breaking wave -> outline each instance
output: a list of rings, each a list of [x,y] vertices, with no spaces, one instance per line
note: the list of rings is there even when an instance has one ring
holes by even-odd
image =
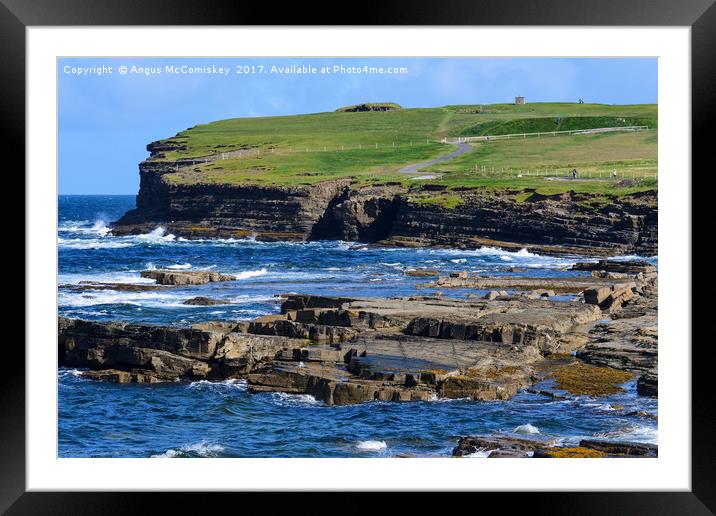
[[[182,270],[189,269],[193,266],[189,263],[183,263],[185,264],[180,264],[170,265],[166,267],[166,269],[177,270]]]
[[[369,440],[364,441],[360,441],[356,444],[356,448],[361,450],[372,451],[377,451],[382,450],[387,448],[387,444],[385,441]]]
[[[470,458],[488,458],[490,453],[495,450],[494,449],[482,448],[477,448],[476,451],[470,454],[465,455],[465,457]]]
[[[527,424],[520,425],[513,430],[514,433],[527,434],[539,434],[540,432],[539,428],[529,423]]]
[[[184,445],[177,449],[169,449],[160,454],[151,455],[152,458],[178,458],[201,457],[211,458],[216,457],[225,450],[225,447],[219,444],[206,441],[200,441],[200,442]]]
[[[237,280],[249,279],[251,278],[263,276],[268,274],[267,268],[263,268],[258,270],[252,270],[239,272],[234,274]]]
[[[221,381],[216,381],[200,380],[192,382],[187,387],[191,389],[206,390],[206,389],[213,390],[237,390],[243,392],[247,390],[247,381],[243,379],[229,379]]]
[[[313,406],[321,404],[321,402],[311,395],[307,394],[291,394],[280,392],[271,393],[272,402],[280,406],[287,407],[298,407]]]

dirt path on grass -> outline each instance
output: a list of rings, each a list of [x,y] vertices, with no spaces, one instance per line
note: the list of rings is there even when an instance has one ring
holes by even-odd
[[[405,174],[415,174],[415,177],[411,177],[411,179],[434,179],[439,177],[443,174],[437,174],[421,173],[420,170],[427,167],[450,160],[473,150],[473,147],[465,143],[450,143],[456,147],[456,150],[450,153],[430,160],[406,166],[400,169],[398,173]]]

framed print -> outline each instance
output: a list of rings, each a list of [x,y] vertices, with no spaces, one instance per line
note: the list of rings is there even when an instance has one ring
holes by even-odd
[[[691,343],[691,167],[706,157],[704,139],[712,110],[714,9],[709,1],[662,5],[504,2],[399,8],[395,3],[358,13],[349,25],[255,7],[241,15],[221,4],[210,12],[180,1],[169,13],[162,3],[92,4],[3,2],[4,117],[9,148],[25,148],[26,277],[25,350],[9,349],[13,366],[3,390],[3,509],[13,514],[41,512],[60,505],[70,512],[127,512],[143,506],[150,491],[348,491],[353,504],[367,491],[531,492],[514,500],[545,513],[645,512],[709,514],[713,509],[713,412],[703,347]],[[183,495],[172,499],[186,509],[196,501]]]

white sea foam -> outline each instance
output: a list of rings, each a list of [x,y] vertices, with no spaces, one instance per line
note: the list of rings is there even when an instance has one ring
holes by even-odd
[[[161,243],[172,242],[176,240],[175,234],[167,233],[166,228],[162,226],[158,226],[158,227],[151,231],[150,233],[146,234],[135,235],[127,238],[133,239],[140,243]]]
[[[530,252],[525,248],[518,251],[510,251],[490,246],[484,246],[477,249],[468,250],[460,249],[428,249],[427,251],[433,254],[438,254],[472,256],[494,256],[499,257],[501,256],[513,258],[544,258],[539,255]]]
[[[79,238],[69,239],[58,237],[58,245],[60,248],[71,249],[79,249],[83,250],[94,249],[114,249],[130,247],[133,245],[132,243],[114,240],[86,239]]]
[[[471,400],[471,398],[469,397],[453,398],[441,397],[436,393],[432,393],[430,400],[431,402],[446,403],[451,403]]]
[[[111,230],[107,227],[107,223],[103,218],[99,218],[94,221],[82,220],[77,220],[65,221],[58,226],[59,231],[70,233],[89,234],[93,234],[101,236],[108,234]]]
[[[111,231],[109,227],[107,227],[106,223],[107,222],[101,219],[98,219],[89,230],[93,232],[103,236],[107,234]]]
[[[108,249],[125,248],[138,245],[157,244],[165,244],[174,242],[176,238],[173,234],[168,234],[165,228],[160,226],[149,233],[139,235],[114,237],[109,234],[110,229],[104,226],[91,230],[85,231],[86,234],[96,235],[96,238],[68,238],[58,237],[58,245],[60,248],[73,249]]]
[[[604,437],[619,440],[641,442],[654,444],[658,444],[658,429],[656,426],[637,424],[636,425],[630,426],[617,430],[609,432],[595,434],[594,437]]]
[[[369,440],[361,441],[356,444],[356,448],[362,450],[371,451],[375,451],[382,450],[387,448],[387,444],[385,441]]]
[[[73,378],[82,378],[82,371],[78,369],[74,368],[59,368],[58,371],[58,379]]]
[[[596,410],[603,411],[607,411],[611,412],[617,410],[611,404],[607,403],[589,402],[585,402],[583,406],[596,409]]]
[[[106,272],[100,272],[88,274],[86,273],[78,273],[62,274],[58,276],[59,284],[79,284],[80,282],[91,283],[110,283],[133,284],[155,284],[156,280],[149,278],[142,278],[137,271],[110,271]]]
[[[564,447],[578,446],[580,441],[585,437],[579,436],[562,436],[554,438],[555,446],[561,446],[559,447],[566,446]]]
[[[464,457],[469,458],[488,458],[490,453],[495,450],[494,449],[482,448],[477,448],[476,451],[470,454],[465,455]]]
[[[247,387],[247,381],[242,379],[228,379],[226,380],[213,382],[206,380],[202,380],[191,382],[188,386],[189,389],[229,389],[241,391],[246,391]]]
[[[304,406],[313,406],[322,403],[313,396],[308,394],[292,394],[280,392],[271,393],[272,402],[284,407],[295,406],[299,407]]]
[[[67,307],[84,307],[96,305],[115,304],[124,304],[149,307],[164,308],[188,308],[182,302],[187,298],[186,294],[173,294],[169,293],[152,291],[146,292],[133,292],[109,290],[99,290],[84,292],[69,292],[60,290],[58,298],[60,306]]]
[[[514,433],[529,434],[539,434],[540,432],[539,428],[536,427],[531,424],[527,423],[527,424],[520,425],[513,430]]]
[[[176,264],[167,266],[166,269],[177,270],[182,270],[189,269],[193,266],[189,263],[185,263],[183,264]]]
[[[225,450],[225,447],[219,444],[206,441],[200,441],[200,442],[184,445],[177,449],[169,449],[161,454],[152,455],[151,458],[171,458],[192,456],[207,457],[217,457],[219,453]]]
[[[234,274],[237,280],[249,279],[256,277],[264,276],[268,274],[268,270],[265,268],[261,268],[263,269],[256,270],[242,271]]]

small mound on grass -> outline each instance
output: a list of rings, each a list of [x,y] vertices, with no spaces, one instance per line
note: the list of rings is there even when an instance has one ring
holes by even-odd
[[[601,396],[614,394],[623,390],[620,385],[632,377],[631,373],[607,367],[600,367],[576,362],[558,368],[551,375],[556,381],[556,388],[567,391],[576,395],[586,395]]]
[[[377,111],[392,111],[402,109],[402,106],[396,103],[385,102],[387,103],[365,103],[342,107],[337,109],[336,112],[354,112]]]

